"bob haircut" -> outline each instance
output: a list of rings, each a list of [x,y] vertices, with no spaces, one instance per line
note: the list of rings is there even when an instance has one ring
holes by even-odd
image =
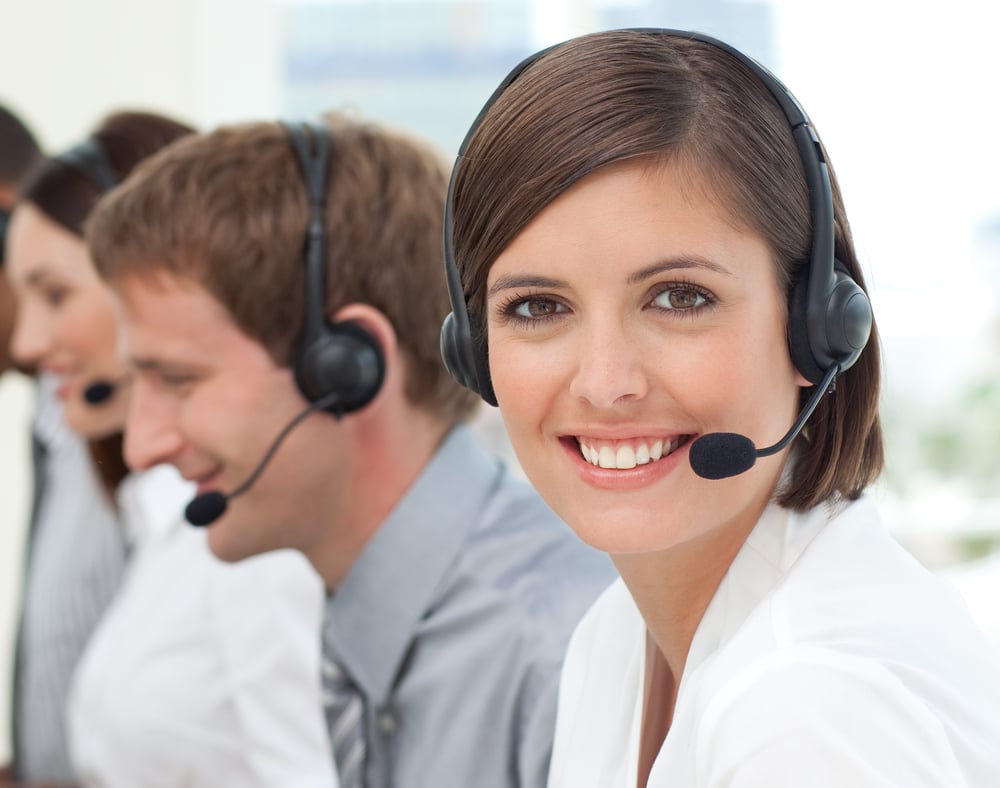
[[[621,162],[674,163],[701,179],[707,194],[720,201],[738,225],[763,237],[772,252],[777,280],[787,295],[802,265],[808,265],[811,225],[806,179],[786,118],[754,71],[721,48],[668,32],[623,30],[597,33],[573,39],[552,49],[526,68],[487,110],[456,167],[453,190],[453,250],[468,301],[473,330],[484,331],[486,281],[492,263],[539,213],[576,182],[596,171]],[[776,498],[784,506],[802,511],[834,497],[857,498],[882,470],[884,458],[879,414],[880,358],[878,335],[874,325],[868,345],[855,365],[839,376],[835,395],[823,397],[803,434],[796,441],[796,461],[789,481]],[[831,170],[835,223],[835,255],[861,287],[865,287],[837,182]],[[799,398],[804,402],[811,390],[804,388]]]

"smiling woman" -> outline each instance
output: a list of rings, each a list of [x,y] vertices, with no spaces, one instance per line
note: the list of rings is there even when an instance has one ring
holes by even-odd
[[[609,31],[574,39],[528,58],[499,86],[465,139],[453,173],[447,214],[446,261],[453,311],[442,328],[442,353],[453,375],[499,408],[522,468],[544,497],[581,539],[611,554],[623,578],[587,613],[570,646],[563,676],[550,787],[723,786],[988,786],[1000,769],[1000,674],[988,643],[956,595],[915,563],[886,533],[865,491],[882,470],[878,339],[839,191],[818,136],[794,98],[767,71],[724,43],[687,31],[649,30]],[[749,463],[726,456],[750,444]]]

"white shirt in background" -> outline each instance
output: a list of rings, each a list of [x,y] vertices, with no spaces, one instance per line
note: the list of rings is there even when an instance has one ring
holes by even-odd
[[[930,574],[887,535],[872,504],[863,499],[831,513],[825,506],[801,515],[770,505],[733,562],[696,631],[681,681],[671,728],[652,767],[648,788],[978,788],[1000,786],[1000,666],[985,635],[973,623],[965,603],[947,582]],[[562,679],[549,788],[635,788],[641,724],[646,626],[620,580],[606,592],[582,621],[571,641]]]
[[[325,594],[320,580],[301,554],[284,550],[228,565],[212,556],[204,532],[181,521],[181,511],[194,491],[170,468],[162,467],[128,478],[119,493],[121,511],[137,543],[122,589],[92,639],[76,677],[68,711],[71,754],[81,784],[106,788],[276,788],[326,788],[337,785],[320,695],[320,633]]]
[[[30,517],[32,482],[32,459],[30,427],[35,385],[32,379],[14,371],[0,374],[0,480],[0,764],[9,763],[13,753],[11,741],[11,698],[15,642],[20,603],[25,538]]]

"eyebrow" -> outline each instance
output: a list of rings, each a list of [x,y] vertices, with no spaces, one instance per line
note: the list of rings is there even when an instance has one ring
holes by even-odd
[[[168,360],[161,360],[153,358],[137,357],[127,358],[126,362],[129,366],[140,372],[150,372],[162,375],[165,370],[180,371],[196,374],[200,368],[196,364],[175,362]]]
[[[54,278],[53,274],[45,268],[44,263],[39,267],[35,267],[26,275],[24,280],[26,285],[31,286],[37,286],[45,284],[46,280]]]
[[[629,275],[625,281],[630,285],[640,283],[650,278],[669,271],[695,269],[708,271],[730,277],[735,276],[732,272],[718,263],[695,255],[659,261]],[[560,288],[566,285],[565,281],[539,276],[514,274],[500,277],[488,290],[487,298],[507,289],[526,288]]]

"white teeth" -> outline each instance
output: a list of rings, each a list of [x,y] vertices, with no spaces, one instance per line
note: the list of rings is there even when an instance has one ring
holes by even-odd
[[[607,444],[599,447],[584,443],[581,439],[577,440],[583,458],[592,465],[607,469],[618,469],[627,470],[656,461],[670,454],[682,444],[684,438],[677,438],[666,442],[661,439],[656,440],[649,444],[641,442],[634,445],[622,444],[616,449]]]
[[[635,452],[628,446],[624,445],[618,448],[616,455],[616,467],[619,469],[627,469],[634,468],[637,464]]]

